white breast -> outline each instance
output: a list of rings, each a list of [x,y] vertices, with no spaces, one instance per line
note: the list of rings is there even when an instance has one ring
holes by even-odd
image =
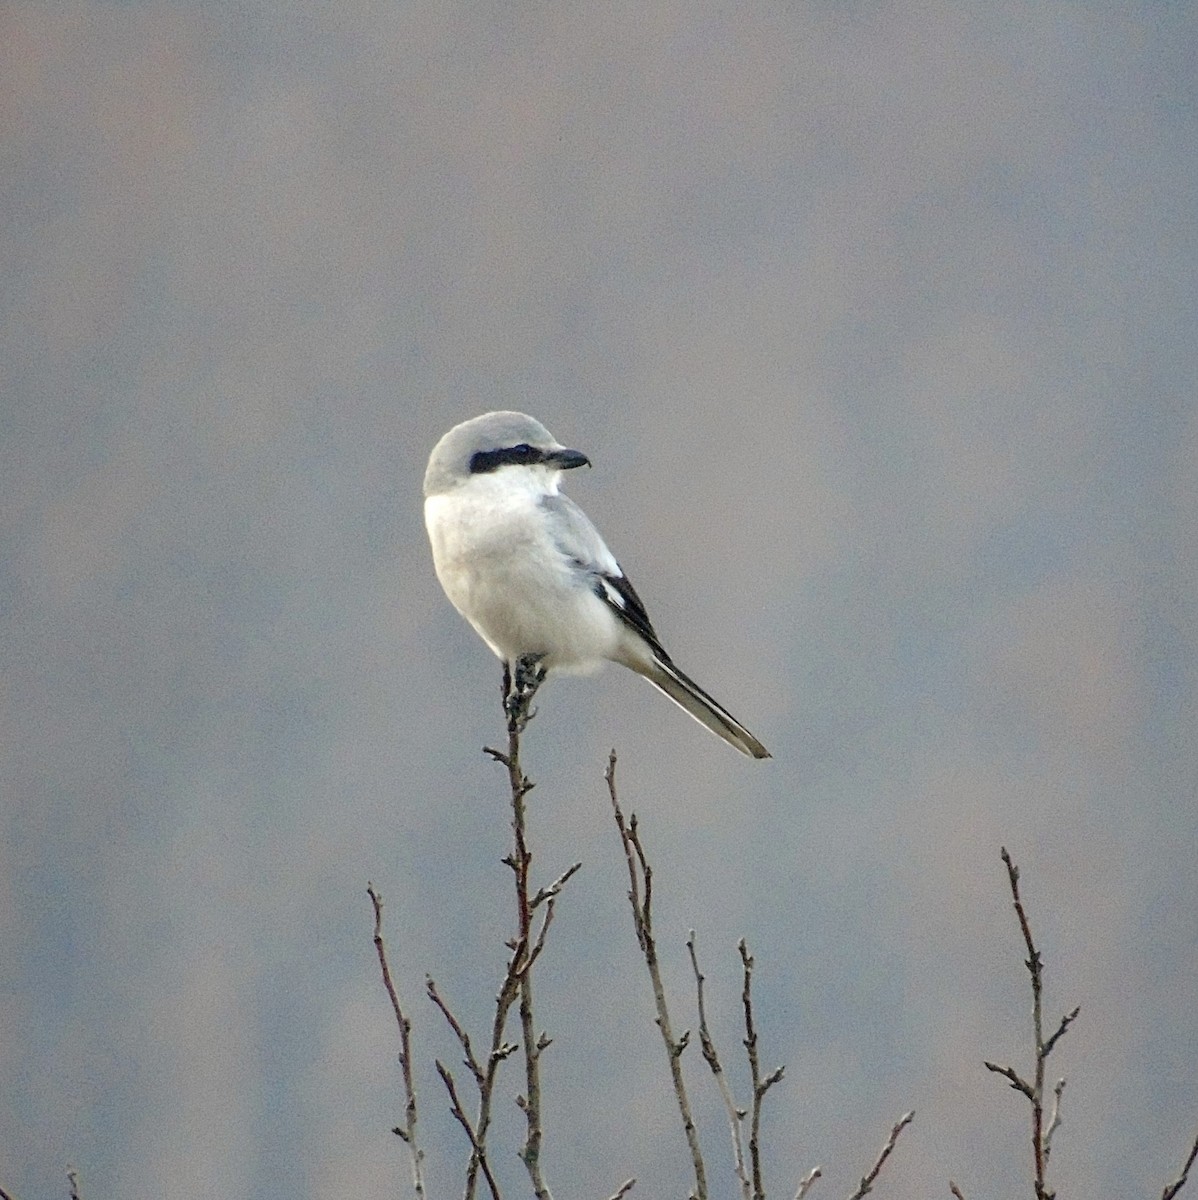
[[[539,501],[545,488],[513,486],[513,479],[491,475],[475,477],[454,491],[426,499],[425,516],[437,575],[449,599],[499,658],[509,662],[525,655],[541,655],[547,668],[574,671],[592,670],[612,655],[622,632],[618,621],[592,590],[588,578],[560,551],[549,536]]]

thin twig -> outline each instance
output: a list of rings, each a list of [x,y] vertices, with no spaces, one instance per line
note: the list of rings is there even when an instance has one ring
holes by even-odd
[[[15,1200],[11,1193],[9,1192],[0,1185],[0,1200]]]
[[[472,1151],[468,1167],[464,1194],[467,1200],[474,1200],[479,1170],[484,1167],[496,1078],[500,1064],[519,1047],[504,1040],[508,1015],[517,995],[519,966],[524,951],[517,945],[512,950],[496,1002],[491,1041],[485,1068],[477,1059],[468,1035],[430,977],[425,978],[428,996],[442,1013],[461,1045],[465,1064],[475,1079],[479,1095],[479,1105],[470,1140]]]
[[[742,938],[738,944],[743,970],[742,1004],[744,1012],[746,1035],[744,1041],[750,1068],[753,1095],[751,1111],[749,1145],[752,1170],[754,1200],[764,1200],[765,1195],[761,1167],[760,1144],[760,1119],[763,1098],[770,1088],[783,1077],[784,1067],[779,1066],[763,1078],[760,1072],[757,1044],[758,1040],[754,1025],[751,988],[754,960],[748,951],[746,941]]]
[[[560,894],[566,883],[582,866],[582,862],[576,862],[561,875],[552,884],[540,888],[530,901],[530,908],[535,909],[548,900],[554,899]]]
[[[504,1040],[508,1014],[517,994],[518,962],[523,950],[513,949],[496,1002],[496,1010],[492,1025],[492,1037],[485,1068],[477,1059],[469,1036],[439,991],[433,979],[426,976],[426,990],[430,999],[442,1013],[458,1040],[464,1055],[463,1061],[474,1077],[479,1095],[478,1112],[470,1134],[471,1156],[467,1169],[465,1193],[466,1200],[473,1200],[480,1168],[484,1168],[494,1089],[499,1065],[519,1047]]]
[[[1166,1187],[1162,1194],[1162,1200],[1173,1200],[1186,1184],[1190,1171],[1198,1157],[1198,1134],[1196,1136],[1180,1174],[1177,1179]]]
[[[984,1066],[989,1070],[1007,1079],[1012,1088],[1019,1091],[1034,1102],[1034,1092],[1033,1087],[1020,1077],[1016,1071],[1008,1065],[997,1064],[984,1059]]]
[[[1076,1006],[1073,1010],[1063,1016],[1057,1029],[1045,1042],[1043,1048],[1043,1055],[1046,1060],[1057,1043],[1080,1013],[1080,1006]]]
[[[1006,867],[1013,903],[1028,956],[1025,962],[1031,980],[1032,1000],[1032,1017],[1035,1057],[1033,1078],[1030,1082],[1009,1066],[985,1062],[987,1069],[1006,1078],[1012,1087],[1027,1097],[1031,1107],[1031,1127],[1033,1154],[1034,1189],[1037,1200],[1054,1200],[1055,1192],[1047,1185],[1047,1170],[1053,1133],[1061,1125],[1060,1103],[1065,1084],[1063,1079],[1056,1085],[1054,1105],[1046,1126],[1044,1108],[1046,1063],[1051,1052],[1079,1015],[1080,1005],[1063,1016],[1056,1029],[1048,1038],[1044,1037],[1042,1004],[1043,984],[1043,959],[1035,943],[1019,888],[1020,871],[1004,846],[1000,855]]]
[[[629,874],[629,897],[636,932],[651,980],[657,1016],[656,1021],[665,1045],[671,1077],[695,1176],[695,1186],[692,1194],[695,1200],[707,1200],[707,1184],[705,1166],[681,1070],[680,1058],[689,1042],[689,1034],[685,1032],[677,1040],[673,1035],[652,927],[652,870],[640,841],[635,813],[626,820],[618,800],[615,782],[616,752],[612,750],[605,775],[615,820],[622,842]]]
[[[739,1183],[742,1200],[750,1200],[752,1189],[746,1166],[742,1135],[742,1128],[745,1112],[736,1105],[727,1076],[721,1063],[707,1023],[704,988],[705,978],[698,965],[694,930],[690,930],[686,944],[689,953],[696,984],[699,1036],[703,1056],[715,1077],[728,1120],[733,1147],[735,1172]]]
[[[67,1171],[67,1176],[69,1184],[69,1200],[80,1200],[81,1195],[78,1170],[72,1166],[68,1166]]]
[[[1044,1159],[1046,1169],[1050,1158],[1052,1136],[1063,1122],[1061,1115],[1061,1102],[1066,1083],[1065,1077],[1060,1077],[1053,1089],[1054,1099],[1048,1123],[1043,1135]]]
[[[959,1187],[951,1179],[949,1182],[950,1193],[958,1200],[965,1200],[965,1197]]]
[[[555,897],[550,897],[545,904],[545,911],[535,940],[528,954],[521,971],[522,976],[529,974],[533,965],[540,956],[543,950],[547,933],[553,919],[555,911]]]
[[[621,1185],[615,1193],[608,1200],[620,1200],[630,1192],[636,1182],[636,1178],[630,1178]]]
[[[405,1095],[404,1124],[393,1128],[393,1132],[402,1139],[408,1148],[412,1168],[414,1193],[419,1200],[425,1196],[423,1177],[423,1152],[417,1143],[417,1106],[413,1075],[410,1035],[412,1023],[403,1011],[390,970],[382,933],[382,896],[369,881],[367,891],[371,901],[374,914],[373,939],[384,983],[399,1030],[401,1046],[399,1056]]]
[[[892,1129],[879,1155],[870,1171],[863,1177],[856,1191],[850,1196],[848,1200],[862,1200],[871,1190],[883,1166],[895,1147],[898,1138],[904,1128],[910,1124],[914,1116],[914,1111],[909,1111],[902,1116]]]
[[[485,1080],[485,1073],[477,1059],[469,1035],[440,993],[432,976],[426,976],[426,994],[443,1015],[447,1023],[457,1038],[464,1054],[463,1062],[471,1072],[477,1084],[481,1086]]]
[[[435,1066],[448,1092],[451,1103],[451,1114],[463,1128],[473,1148],[472,1165],[476,1163],[481,1170],[491,1192],[493,1200],[500,1200],[499,1189],[491,1170],[484,1142],[466,1115],[458,1093],[452,1073],[437,1059]]]
[[[808,1194],[814,1184],[822,1175],[822,1168],[816,1165],[800,1182],[798,1188],[795,1194],[794,1200],[803,1200]]]

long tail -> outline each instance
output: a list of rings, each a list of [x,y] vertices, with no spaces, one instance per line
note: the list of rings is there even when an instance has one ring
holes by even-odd
[[[741,752],[757,759],[772,757],[767,749],[743,726],[698,685],[669,661],[663,661],[655,657],[650,666],[637,665],[633,668],[692,717]]]

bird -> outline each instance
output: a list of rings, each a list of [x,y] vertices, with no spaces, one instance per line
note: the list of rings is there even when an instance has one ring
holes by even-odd
[[[549,672],[591,673],[609,660],[635,671],[705,727],[744,754],[760,760],[771,756],[762,743],[674,663],[662,644],[633,585],[584,511],[558,489],[563,472],[591,465],[587,455],[559,443],[539,421],[519,411],[492,411],[458,424],[442,436],[430,454],[423,486],[425,519],[435,571],[449,601],[504,664],[508,696],[530,695]]]

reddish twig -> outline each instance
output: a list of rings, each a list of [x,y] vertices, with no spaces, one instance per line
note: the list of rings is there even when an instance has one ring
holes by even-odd
[[[513,847],[502,861],[513,871],[517,916],[517,935],[506,943],[509,954],[495,1004],[490,1043],[485,1059],[480,1059],[465,1028],[430,977],[426,979],[427,992],[456,1037],[478,1092],[478,1110],[473,1122],[467,1117],[451,1073],[438,1062],[437,1067],[450,1097],[452,1114],[467,1134],[471,1146],[464,1200],[473,1200],[480,1172],[495,1196],[497,1191],[489,1160],[487,1142],[492,1120],[495,1088],[500,1063],[522,1048],[525,1065],[525,1092],[516,1102],[526,1118],[527,1134],[519,1154],[528,1171],[537,1200],[553,1200],[540,1165],[543,1139],[539,1058],[551,1039],[535,1033],[531,969],[543,951],[558,895],[582,864],[575,863],[550,884],[531,892],[532,854],[527,841],[525,799],[534,786],[520,766],[520,735],[535,714],[529,705],[543,676],[537,670],[518,671],[516,685],[505,666],[503,691],[508,737],[507,753],[486,746],[483,751],[507,770],[511,796]],[[518,1002],[522,1035],[519,1045],[505,1040],[511,1010]],[[542,909],[538,927],[534,931],[534,913]]]
[[[507,769],[511,797],[513,852],[504,861],[513,871],[518,925],[509,972],[515,970],[525,1069],[525,1093],[516,1100],[526,1119],[526,1137],[519,1154],[528,1172],[536,1200],[553,1200],[542,1167],[543,1132],[540,1057],[552,1040],[535,1030],[532,968],[544,948],[546,935],[553,919],[556,896],[581,864],[575,864],[548,886],[531,893],[530,882],[532,854],[527,841],[525,799],[534,786],[520,765],[520,741],[522,732],[536,713],[530,705],[545,674],[538,662],[517,662],[514,673],[505,665],[503,679],[503,705],[507,720],[508,745],[507,754],[485,747],[485,752]],[[544,911],[538,931],[533,932],[533,912],[543,905]]]

